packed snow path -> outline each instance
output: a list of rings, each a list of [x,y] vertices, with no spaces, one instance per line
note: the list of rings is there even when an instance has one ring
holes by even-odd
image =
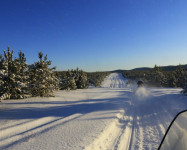
[[[103,83],[102,82],[102,87],[113,88],[126,88],[126,84],[127,80],[124,79],[122,75],[123,74],[114,73],[113,74],[109,76],[106,78],[105,79]]]
[[[181,89],[165,88],[144,88],[136,89],[136,85],[132,85],[126,88],[126,79],[123,78],[121,74],[113,73],[108,76],[103,83],[101,88],[94,88],[72,91],[59,91],[55,93],[56,97],[48,98],[33,98],[21,100],[9,100],[3,101],[0,105],[0,149],[25,150],[33,149],[36,150],[42,149],[49,150],[80,150],[84,149],[89,150],[120,150],[135,149],[139,150],[148,149],[157,149],[164,134],[170,122],[177,113],[187,108],[187,97],[179,94]]]

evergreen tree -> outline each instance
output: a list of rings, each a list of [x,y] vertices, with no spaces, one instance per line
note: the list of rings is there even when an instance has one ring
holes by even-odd
[[[184,85],[183,89],[181,93],[185,93],[183,94],[187,95],[187,71],[185,71],[184,74]]]
[[[0,77],[1,81],[1,85],[0,87],[1,91],[0,95],[1,99],[18,98],[22,98],[21,95],[21,90],[18,85],[18,81],[17,76],[19,69],[17,65],[17,60],[15,59],[13,59],[13,49],[11,52],[9,46],[7,52],[4,49],[4,59],[1,54],[1,65],[0,71],[1,69]]]
[[[68,78],[67,82],[67,86],[68,88],[66,89],[70,90],[74,90],[77,89],[76,83],[74,77],[69,77],[71,78]]]
[[[8,71],[5,66],[5,61],[2,55],[0,55],[0,99],[4,99],[8,98],[9,95],[7,95],[7,91],[8,87],[6,86],[4,85],[6,85],[6,81],[5,80],[8,75]]]
[[[183,88],[184,86],[185,81],[184,70],[183,70],[181,65],[180,64],[177,68],[177,69],[174,73],[174,75],[176,79],[176,86],[179,87]]]
[[[29,66],[29,77],[30,79],[29,88],[32,95],[33,96],[52,96],[53,91],[56,89],[58,79],[54,76],[53,71],[55,68],[49,68],[50,64],[51,66],[51,61],[48,61],[47,58],[47,54],[43,59],[43,53],[41,52],[38,53],[39,61]]]
[[[20,96],[18,97],[23,98],[24,98],[26,93],[27,95],[28,93],[28,83],[29,75],[28,77],[27,67],[25,54],[21,51],[20,50],[18,59],[15,59],[15,62],[17,67],[17,71],[16,76],[17,86],[20,90]]]
[[[83,89],[87,87],[87,77],[86,73],[85,73],[81,70],[80,69],[78,79],[76,83],[78,89]]]
[[[164,74],[162,73],[161,68],[156,65],[155,66],[151,72],[150,75],[150,81],[153,85],[158,86],[165,86],[167,84],[167,80]]]
[[[174,73],[172,73],[168,80],[168,87],[176,87],[177,86],[176,83],[177,81],[175,76]]]
[[[65,78],[62,79],[60,83],[60,89],[63,90],[73,90],[77,89],[77,88],[75,80],[73,72],[75,71],[71,70],[71,72],[69,69],[66,73],[66,74]]]
[[[72,71],[68,70],[66,73],[66,75],[63,75],[62,79],[60,83],[60,89],[74,90],[78,88],[78,89],[82,89],[87,88],[87,74],[81,70],[79,70],[78,68],[75,70],[70,70]]]

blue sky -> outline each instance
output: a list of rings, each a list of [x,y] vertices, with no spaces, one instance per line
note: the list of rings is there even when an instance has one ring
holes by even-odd
[[[79,67],[86,71],[101,71],[119,69],[130,69],[138,67],[153,67],[155,64],[160,65],[170,65],[187,64],[187,0],[0,0],[0,47],[1,53],[9,45],[11,49],[15,50],[15,57],[20,49],[26,54],[28,63],[32,63],[37,60],[37,53],[41,50],[44,54],[48,54],[48,58],[52,61],[52,66],[57,66],[57,70],[65,70]]]

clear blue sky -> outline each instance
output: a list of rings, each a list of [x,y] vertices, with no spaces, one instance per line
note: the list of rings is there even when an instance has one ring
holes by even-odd
[[[65,70],[79,67],[86,71],[93,71],[121,69],[131,69],[137,67],[153,67],[155,64],[160,65],[170,65],[187,64],[187,0],[0,0],[0,47],[1,53],[9,45],[11,49],[14,49],[16,55],[20,49],[26,54],[28,64],[37,61],[37,53],[41,50],[44,54],[48,54],[48,58],[52,61],[53,66],[57,66],[57,70]]]

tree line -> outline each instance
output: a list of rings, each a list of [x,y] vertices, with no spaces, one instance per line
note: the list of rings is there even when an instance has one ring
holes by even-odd
[[[32,97],[39,96],[43,97],[46,96],[54,96],[53,93],[54,91],[59,89],[62,90],[71,90],[82,89],[86,88],[91,84],[99,87],[102,81],[107,74],[103,73],[87,73],[82,70],[78,68],[73,70],[63,71],[55,71],[56,67],[50,67],[51,61],[47,59],[47,55],[44,56],[42,52],[38,52],[38,60],[32,64],[27,64],[25,55],[21,50],[18,54],[18,57],[14,57],[13,54],[14,51],[9,48],[3,52],[5,53],[0,54],[0,100],[7,99],[20,99],[29,97],[34,96]]]
[[[79,69],[79,68],[75,69],[74,69],[66,71],[62,71],[58,72],[58,76],[62,79],[61,80],[59,84],[61,90],[69,90],[84,89],[88,87],[88,82],[87,75],[84,71]]]
[[[156,65],[155,66],[152,70],[148,70],[142,71],[144,70],[125,71],[122,73],[125,78],[130,78],[128,79],[136,80],[140,79],[144,81],[147,85],[161,87],[179,87],[184,89],[183,92],[186,93],[187,93],[187,70],[183,69],[181,65],[179,65],[175,71],[162,71],[161,67],[160,67]]]
[[[101,86],[101,84],[106,76],[110,74],[109,72],[85,72],[77,68],[77,69],[65,71],[56,71],[56,75],[61,79],[62,79],[60,83],[61,87],[60,89],[64,90],[71,90],[87,88],[88,86],[92,86],[99,87]]]
[[[38,55],[39,60],[30,65],[27,64],[25,55],[21,50],[18,54],[18,57],[13,58],[13,50],[11,51],[9,47],[7,51],[4,50],[4,54],[0,54],[0,99],[17,99],[24,98],[32,96],[52,96],[55,89],[58,89],[58,84],[59,80],[52,71],[56,68],[50,68],[51,63],[52,62],[47,59],[47,55],[44,56],[42,52],[39,52]]]
[[[101,84],[105,78],[105,77],[111,73],[107,72],[90,72],[92,73],[87,73],[88,79],[89,84],[95,86],[96,87],[100,87],[101,85]]]

